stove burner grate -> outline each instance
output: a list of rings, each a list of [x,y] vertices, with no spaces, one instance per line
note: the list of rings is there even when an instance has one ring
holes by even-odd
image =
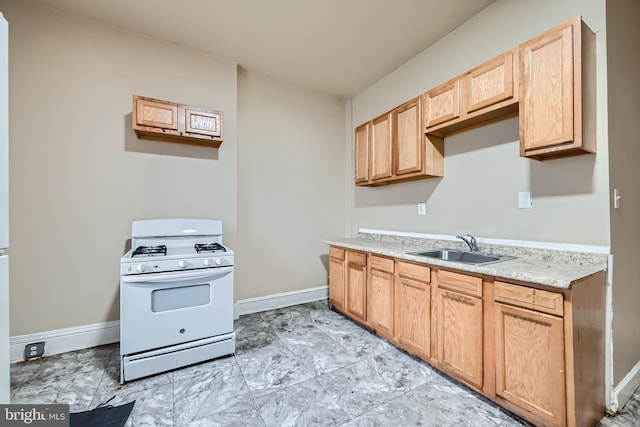
[[[219,243],[210,243],[206,244],[195,244],[195,249],[197,253],[208,252],[226,252],[226,248]]]
[[[132,254],[132,257],[141,256],[162,256],[166,255],[167,248],[166,245],[160,245],[156,246],[140,246],[135,249]]]

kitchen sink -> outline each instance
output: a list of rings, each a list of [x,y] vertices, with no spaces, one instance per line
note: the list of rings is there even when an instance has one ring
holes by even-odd
[[[434,250],[407,253],[407,254],[437,259],[454,262],[458,262],[467,264],[482,265],[500,262],[514,259],[517,257],[481,253],[473,251],[464,251],[445,249],[436,249]]]

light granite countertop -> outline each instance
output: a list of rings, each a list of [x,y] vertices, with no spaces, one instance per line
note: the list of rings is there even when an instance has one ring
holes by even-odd
[[[454,248],[451,243],[443,245],[440,241],[405,242],[386,241],[373,238],[343,238],[339,239],[322,240],[326,244],[383,255],[429,265],[444,267],[457,270],[491,276],[499,279],[524,281],[561,289],[568,289],[578,281],[606,269],[606,256],[599,254],[583,254],[571,252],[553,251],[536,252],[529,250],[518,251],[517,249],[501,247],[493,248],[487,246],[479,248],[482,252],[506,255],[516,255],[516,259],[485,265],[474,265],[429,258],[407,254],[411,252],[447,247]]]

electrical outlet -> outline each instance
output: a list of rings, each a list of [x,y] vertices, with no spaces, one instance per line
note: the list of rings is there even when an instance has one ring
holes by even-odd
[[[44,353],[45,342],[39,342],[35,343],[32,343],[25,346],[24,353],[24,359],[28,361],[38,359],[42,357]]]
[[[529,192],[518,192],[518,208],[521,209],[531,209],[532,207],[531,193]]]
[[[422,202],[418,203],[418,215],[426,215],[426,204],[425,202]]]

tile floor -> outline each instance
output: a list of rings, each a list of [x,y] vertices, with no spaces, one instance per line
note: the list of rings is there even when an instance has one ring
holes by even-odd
[[[116,405],[137,400],[127,426],[362,426],[474,426],[522,427],[528,424],[359,327],[342,316],[328,309],[326,303],[318,302],[244,316],[236,322],[237,346],[235,355],[119,385],[119,350],[116,344],[49,357],[33,362],[19,363],[11,365],[11,403],[69,403],[73,412],[91,409],[114,396],[110,404]],[[640,392],[636,393],[617,418],[604,418],[601,427],[640,426]]]

